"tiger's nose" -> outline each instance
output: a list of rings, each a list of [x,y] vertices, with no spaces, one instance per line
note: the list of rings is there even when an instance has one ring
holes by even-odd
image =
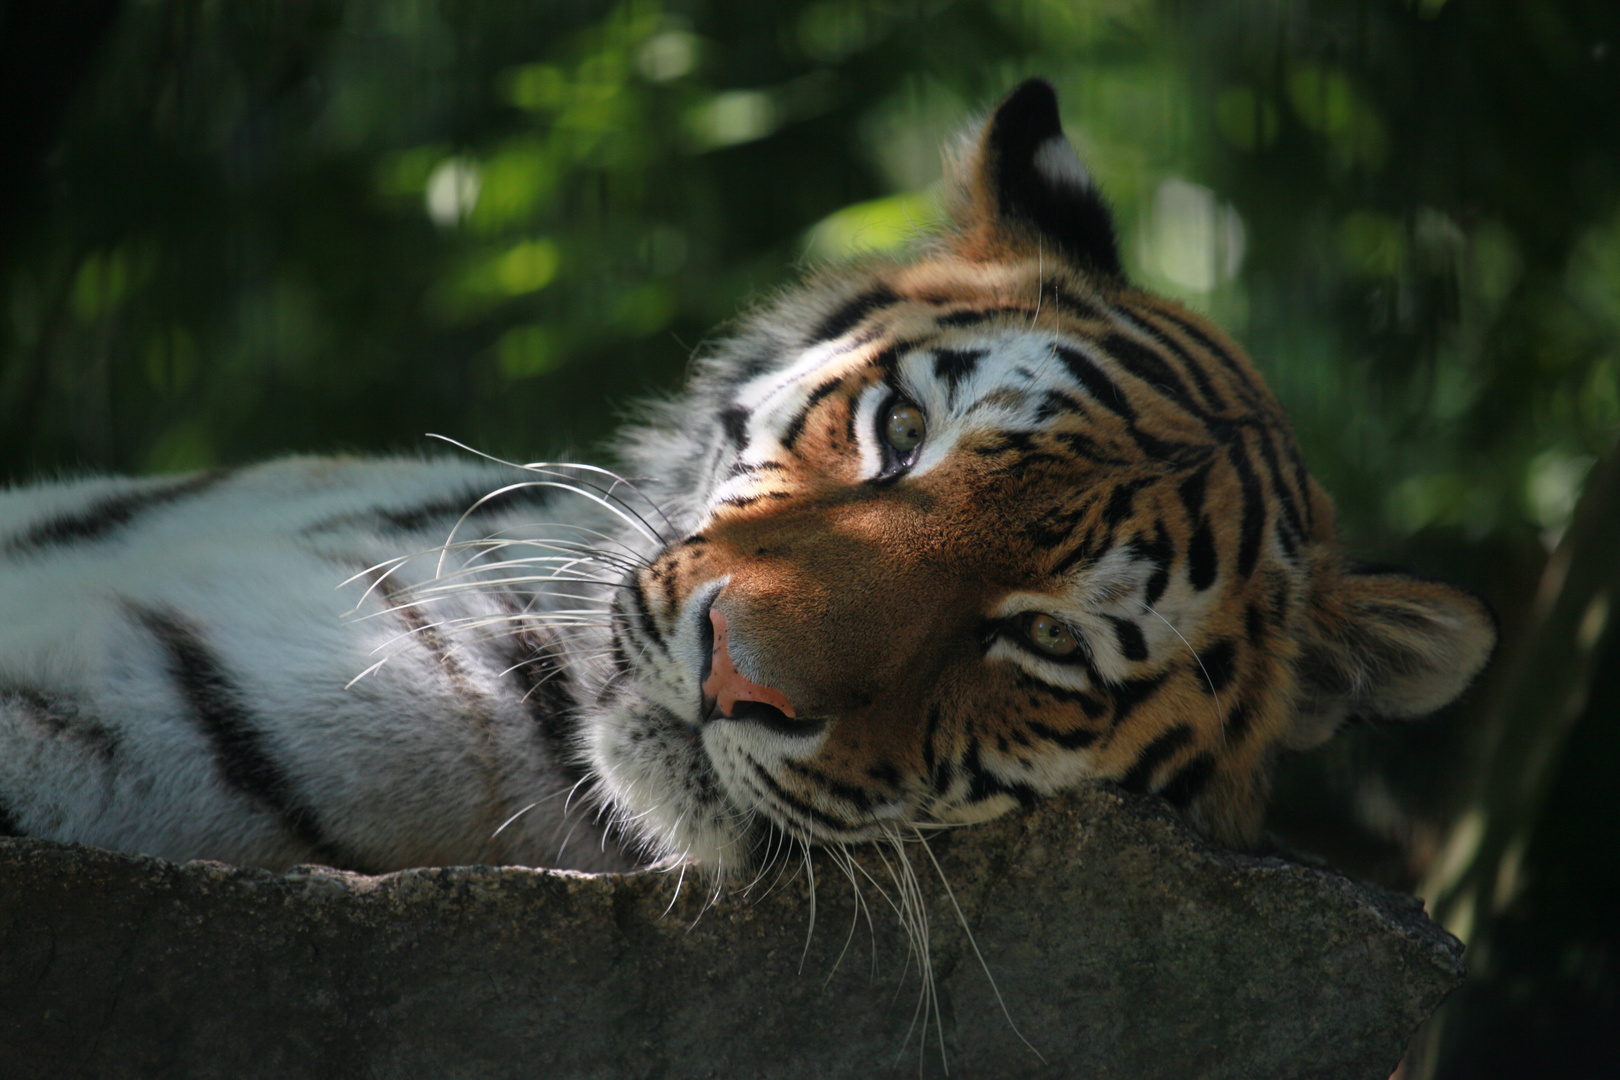
[[[708,612],[710,647],[701,684],[703,699],[702,715],[705,720],[719,718],[762,720],[766,722],[784,722],[796,719],[796,710],[786,694],[776,688],[753,682],[736,669],[728,648],[727,618],[723,611],[711,607]]]

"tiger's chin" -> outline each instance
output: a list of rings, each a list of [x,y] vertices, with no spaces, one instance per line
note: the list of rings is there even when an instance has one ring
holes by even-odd
[[[653,868],[666,869],[694,863],[715,877],[732,877],[757,864],[768,828],[754,812],[737,807],[723,789],[694,724],[655,704],[638,702],[622,704],[598,718],[583,732],[584,752],[615,836],[632,849],[631,854]]]

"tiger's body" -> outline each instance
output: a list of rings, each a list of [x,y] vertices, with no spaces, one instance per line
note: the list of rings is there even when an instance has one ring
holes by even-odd
[[[634,489],[602,472],[443,462],[291,460],[234,472],[150,481],[91,481],[12,491],[0,505],[0,831],[185,857],[208,856],[274,867],[315,860],[370,870],[471,860],[604,869],[692,860],[721,875],[759,864],[781,841],[858,842],[919,822],[973,821],[1097,778],[1161,794],[1211,837],[1241,846],[1257,839],[1274,756],[1323,741],[1348,714],[1418,717],[1454,698],[1484,666],[1496,639],[1489,609],[1468,593],[1424,578],[1355,568],[1337,548],[1331,502],[1307,473],[1280,408],[1240,349],[1207,321],[1125,282],[1108,213],[1062,133],[1051,88],[1033,81],[1013,92],[962,155],[954,233],[914,260],[819,276],[765,309],[701,363],[683,397],[654,409],[622,441]]]
[[[520,632],[462,649],[429,621],[505,616],[520,605],[557,606],[552,598],[495,584],[415,608],[401,600],[411,583],[434,574],[436,559],[415,560],[391,573],[367,571],[403,553],[437,548],[477,499],[511,482],[515,470],[452,461],[305,459],[174,479],[87,482],[11,493],[5,504],[5,623],[0,629],[0,827],[11,833],[78,840],[178,859],[205,856],[276,867],[312,861],[365,869],[464,862],[557,861],[592,870],[625,867],[590,816],[577,811],[564,822],[563,802],[579,776],[552,720],[573,702],[545,636]],[[466,524],[515,535],[548,500],[526,488]],[[511,813],[533,801],[537,807],[494,835]]]

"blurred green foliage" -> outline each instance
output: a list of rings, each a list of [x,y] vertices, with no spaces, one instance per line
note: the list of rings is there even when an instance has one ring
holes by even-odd
[[[298,449],[414,447],[429,428],[514,453],[588,446],[609,432],[617,402],[676,386],[692,346],[798,265],[901,244],[937,222],[938,143],[1020,75],[1043,72],[1060,84],[1071,131],[1116,205],[1137,277],[1211,312],[1247,340],[1296,418],[1314,465],[1339,496],[1354,537],[1378,548],[1439,525],[1476,539],[1560,528],[1587,467],[1620,428],[1620,218],[1611,4],[1521,4],[1049,2],[582,3],[510,4],[412,0],[126,3],[55,144],[45,195],[4,254],[0,453],[15,474],[81,464],[141,471],[188,468]]]
[[[673,389],[705,336],[804,266],[900,246],[938,222],[939,143],[1021,77],[1041,73],[1058,84],[1068,132],[1115,205],[1132,276],[1213,315],[1246,343],[1294,418],[1312,468],[1338,498],[1350,542],[1365,554],[1411,559],[1479,586],[1502,608],[1510,648],[1549,550],[1568,526],[1588,471],[1620,434],[1620,5],[1610,0],[1250,0],[1222,5],[1162,0],[620,0],[102,0],[116,15],[40,159],[0,216],[0,464],[12,479],[64,469],[180,470],[290,451],[416,449],[433,430],[500,454],[583,452],[606,437],[625,402]],[[1357,868],[1409,886],[1433,855],[1467,785],[1450,779],[1471,752],[1465,715],[1399,736],[1363,732],[1284,774],[1282,823],[1313,839],[1360,831],[1339,854]],[[1613,1016],[1619,936],[1610,926],[1571,963]],[[1612,843],[1617,801],[1562,798],[1559,835]],[[15,38],[0,45],[14,72],[63,68]],[[1579,842],[1546,847],[1548,878],[1565,882]],[[1614,718],[1600,709],[1575,727],[1579,746],[1613,746],[1592,730]],[[1591,889],[1613,903],[1620,888],[1610,860]],[[0,5],[0,26],[21,26],[25,0]],[[1591,700],[1614,701],[1612,669]],[[1319,789],[1343,793],[1339,809],[1323,809]],[[9,112],[44,106],[13,93]]]

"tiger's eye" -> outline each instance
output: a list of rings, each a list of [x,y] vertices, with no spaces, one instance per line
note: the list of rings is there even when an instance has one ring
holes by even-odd
[[[890,407],[885,422],[883,433],[885,442],[901,455],[907,455],[922,442],[925,434],[925,422],[921,410],[912,403],[901,401]]]
[[[1025,636],[1037,650],[1054,657],[1066,657],[1076,652],[1079,647],[1079,643],[1073,632],[1062,622],[1050,614],[1034,613],[1025,617]]]

